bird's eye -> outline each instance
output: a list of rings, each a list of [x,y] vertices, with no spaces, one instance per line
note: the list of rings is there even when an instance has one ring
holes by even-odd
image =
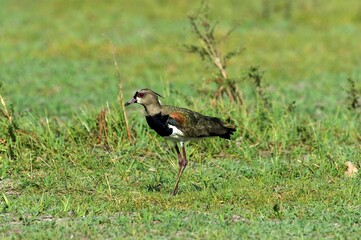
[[[138,97],[142,98],[144,95],[144,93],[138,93]]]

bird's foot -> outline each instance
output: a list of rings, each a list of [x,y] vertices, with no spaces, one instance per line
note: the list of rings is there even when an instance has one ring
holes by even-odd
[[[177,195],[178,189],[178,187],[176,187],[173,191],[171,195],[173,196]]]

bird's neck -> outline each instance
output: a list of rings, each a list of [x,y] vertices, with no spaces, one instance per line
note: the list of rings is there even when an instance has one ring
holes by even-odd
[[[162,107],[160,103],[158,102],[156,103],[155,103],[148,105],[147,106],[143,105],[145,109],[146,116],[153,116],[160,113],[162,109]]]

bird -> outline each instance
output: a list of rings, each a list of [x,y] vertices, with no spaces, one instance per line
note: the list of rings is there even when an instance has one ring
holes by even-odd
[[[161,95],[150,89],[146,88],[136,91],[133,97],[123,105],[127,106],[136,103],[141,105],[144,107],[146,120],[150,128],[154,130],[157,134],[173,142],[178,158],[178,162],[179,168],[175,184],[172,195],[177,195],[179,182],[188,162],[186,155],[185,142],[198,140],[210,137],[218,137],[230,140],[232,134],[237,130],[233,127],[228,127],[218,118],[204,115],[200,113],[184,108],[168,105],[164,105],[160,102],[159,97],[163,98]],[[180,145],[182,150],[182,154],[178,147],[178,142]]]

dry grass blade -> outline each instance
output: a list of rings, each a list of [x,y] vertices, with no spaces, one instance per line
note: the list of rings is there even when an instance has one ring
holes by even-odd
[[[122,105],[122,110],[126,127],[127,137],[129,141],[132,141],[132,137],[129,125],[127,116],[124,105],[123,88],[122,82],[123,81],[119,80],[119,89],[118,102],[119,100],[121,107]]]
[[[108,132],[106,114],[107,114],[107,110],[103,110],[98,114],[97,119],[97,134],[96,138],[97,144],[103,143],[105,148],[108,149],[109,149],[108,140]]]
[[[117,98],[122,108],[122,111],[126,127],[127,137],[129,141],[132,141],[132,137],[128,121],[127,115],[125,110],[123,92],[123,84],[122,82],[120,70],[117,60],[116,61],[115,47],[111,39],[107,37],[112,47],[112,49],[113,61],[116,69],[117,75],[119,79],[119,93]]]
[[[6,103],[1,94],[0,95],[0,100],[3,110],[2,108],[2,112],[3,116],[9,120],[9,124],[12,124],[12,120],[13,120],[12,116],[9,112],[7,108]]]

